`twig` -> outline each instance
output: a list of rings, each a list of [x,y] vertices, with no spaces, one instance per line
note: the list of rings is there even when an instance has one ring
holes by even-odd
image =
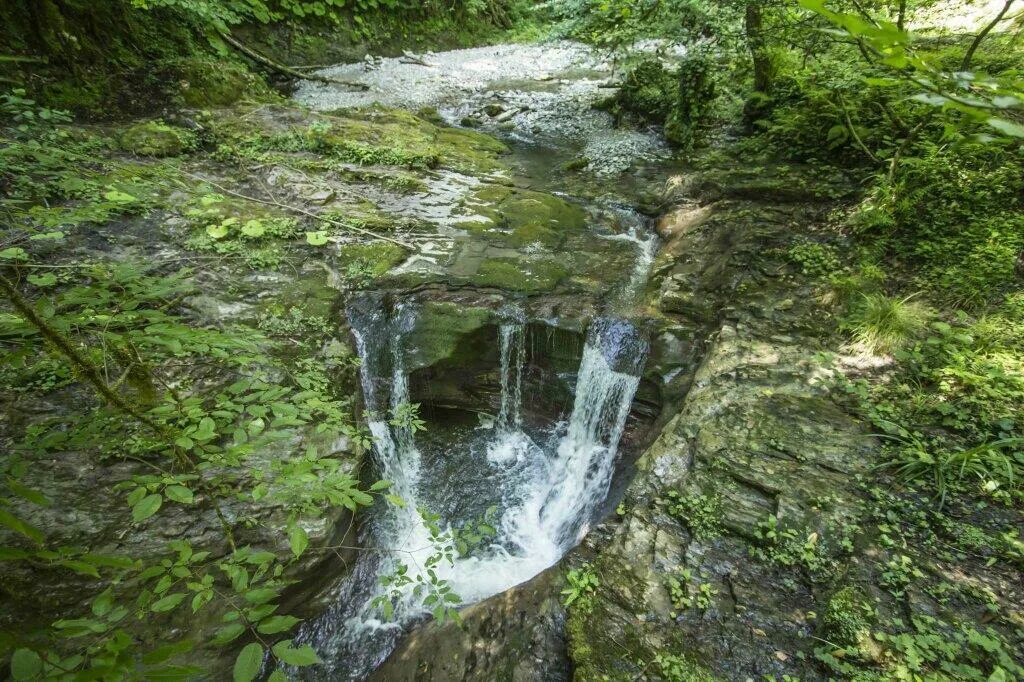
[[[846,124],[856,144],[870,159],[878,164],[879,160],[875,154],[868,149],[859,136],[851,119],[844,102],[840,101],[840,105],[843,111]]]

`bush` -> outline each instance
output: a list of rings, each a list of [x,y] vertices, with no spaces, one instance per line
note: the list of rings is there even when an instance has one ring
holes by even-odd
[[[863,350],[874,353],[889,353],[903,347],[925,330],[930,319],[933,315],[932,311],[923,304],[912,300],[908,297],[898,299],[881,293],[863,294],[860,304],[855,307],[850,315],[849,326],[852,330],[855,345]]]
[[[841,265],[834,246],[807,241],[803,241],[792,246],[787,254],[787,259],[805,275],[815,277],[819,277],[837,271]]]
[[[690,147],[698,137],[700,127],[706,119],[715,94],[711,60],[704,54],[696,53],[685,57],[676,68],[667,68],[658,58],[644,58],[629,70],[618,93],[599,105],[608,110],[618,119],[627,113],[645,123],[663,125],[666,138],[682,147]]]

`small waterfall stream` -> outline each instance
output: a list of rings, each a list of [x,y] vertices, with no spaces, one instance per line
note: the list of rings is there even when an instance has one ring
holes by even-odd
[[[501,392],[498,417],[486,437],[486,461],[478,461],[482,480],[499,482],[502,514],[488,545],[430,568],[466,604],[484,599],[527,580],[555,563],[582,538],[608,493],[618,448],[648,348],[634,326],[622,320],[601,320],[592,324],[582,355],[572,412],[568,422],[551,424],[544,433],[527,434],[523,426],[523,379],[527,364],[525,322],[505,321],[499,327]],[[362,554],[352,575],[336,592],[337,603],[326,615],[303,628],[300,639],[311,642],[329,664],[316,674],[324,679],[359,678],[380,663],[394,647],[404,627],[430,612],[415,589],[418,577],[428,576],[427,560],[441,549],[420,514],[425,489],[442,498],[475,494],[473,490],[451,489],[447,481],[427,479],[414,433],[388,419],[409,398],[409,384],[403,358],[405,338],[415,319],[415,307],[402,303],[388,313],[381,298],[369,298],[352,307],[349,315],[360,358],[368,424],[381,477],[392,482],[391,492],[405,500],[405,506],[379,504],[367,529],[366,545],[379,550]],[[380,578],[400,570],[413,581],[400,587],[380,585]],[[395,609],[390,620],[381,617],[380,600],[386,596]]]

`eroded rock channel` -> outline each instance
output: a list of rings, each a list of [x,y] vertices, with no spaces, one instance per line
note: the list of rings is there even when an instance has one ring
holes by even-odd
[[[358,350],[365,417],[372,433],[375,467],[402,503],[378,507],[359,532],[367,551],[322,599],[329,607],[300,633],[329,663],[316,676],[360,678],[382,662],[407,630],[431,615],[444,621],[446,608],[461,607],[503,593],[552,567],[615,507],[661,407],[661,382],[647,371],[655,327],[641,309],[659,241],[652,219],[636,210],[628,183],[615,184],[624,169],[660,160],[665,150],[656,135],[615,130],[609,117],[591,108],[610,75],[608,66],[577,45],[541,47],[500,46],[433,55],[431,67],[394,61],[332,69],[332,73],[372,84],[369,93],[346,93],[324,88],[300,89],[298,100],[320,109],[371,105],[375,88],[387,83],[388,105],[420,110],[427,105],[451,125],[491,128],[508,146],[485,174],[431,173],[418,192],[399,202],[380,201],[380,207],[421,224],[412,249],[375,287],[348,296],[345,316]],[[565,183],[565,164],[582,157],[591,170]],[[418,423],[404,422],[400,414],[410,404],[419,405]]]

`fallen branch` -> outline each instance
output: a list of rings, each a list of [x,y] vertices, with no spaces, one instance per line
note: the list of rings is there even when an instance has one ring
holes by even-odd
[[[428,63],[421,57],[407,50],[403,50],[403,56],[398,60],[402,63],[420,65],[426,67],[434,67],[435,65]]]
[[[314,74],[307,74],[288,66],[279,63],[245,45],[228,33],[220,33],[221,38],[230,45],[254,61],[266,67],[293,78],[337,85],[341,85],[363,91],[370,89],[367,84],[351,81],[340,80]]]

